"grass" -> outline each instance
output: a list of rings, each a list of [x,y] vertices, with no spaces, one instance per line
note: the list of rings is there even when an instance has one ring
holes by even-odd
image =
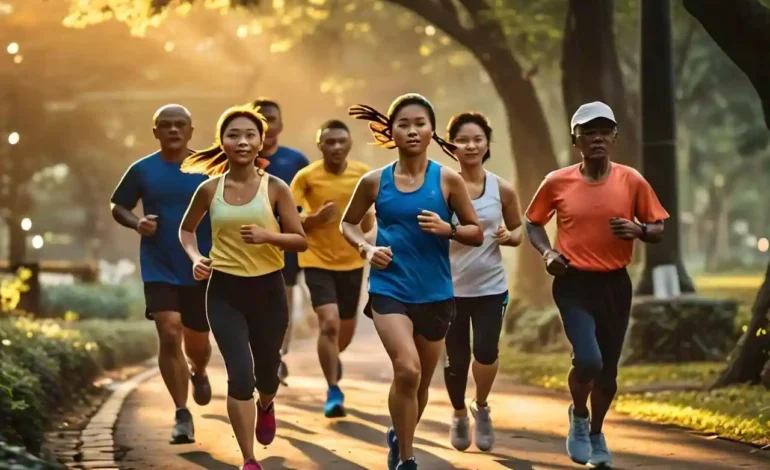
[[[770,445],[770,391],[761,386],[734,386],[706,392],[705,386],[712,382],[725,366],[723,362],[634,365],[620,368],[618,380],[619,394],[613,409],[641,420],[664,424],[673,424],[724,437],[760,445]],[[569,353],[523,353],[508,345],[501,344],[500,359],[501,371],[521,383],[567,392],[566,378],[570,365]],[[737,332],[750,321],[750,308],[764,277],[760,275],[701,276],[694,279],[699,293],[707,297],[736,299],[739,303],[739,312],[735,323]]]
[[[762,445],[770,445],[770,392],[762,386],[734,386],[707,392],[683,391],[672,391],[632,395],[628,394],[619,396],[614,404],[615,410],[642,420],[666,424],[673,424],[690,428],[703,432],[716,434],[722,437]]]

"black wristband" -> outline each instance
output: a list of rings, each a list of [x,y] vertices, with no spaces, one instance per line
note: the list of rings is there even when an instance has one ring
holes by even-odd
[[[456,233],[457,227],[454,223],[450,222],[449,223],[451,229],[451,233],[449,237],[449,239],[453,239]]]
[[[648,225],[644,223],[640,223],[640,228],[641,226],[642,233],[639,240],[646,241],[648,233]]]

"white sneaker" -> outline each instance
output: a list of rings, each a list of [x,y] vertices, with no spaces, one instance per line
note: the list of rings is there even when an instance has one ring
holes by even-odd
[[[450,429],[450,441],[453,447],[458,450],[463,451],[469,448],[471,444],[469,418],[466,416],[452,416],[452,423]]]

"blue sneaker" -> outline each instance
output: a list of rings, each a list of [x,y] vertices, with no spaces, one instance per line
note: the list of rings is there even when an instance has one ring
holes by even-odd
[[[387,432],[387,444],[389,448],[388,459],[388,470],[396,470],[400,463],[399,458],[399,453],[400,453],[396,434],[394,428],[390,427]]]
[[[591,443],[589,436],[589,430],[590,418],[582,418],[574,415],[574,407],[570,404],[569,411],[570,427],[568,436],[566,442],[567,453],[571,460],[579,464],[584,465],[589,461],[592,452]]]
[[[335,386],[330,386],[327,392],[327,401],[324,409],[324,413],[327,418],[337,418],[347,416],[344,407],[344,395],[336,384]]]
[[[589,468],[612,468],[612,456],[607,446],[605,438],[603,434],[590,434],[590,440],[592,451],[590,458],[587,464]]]
[[[405,461],[401,461],[397,467],[396,470],[417,470],[418,467],[416,461],[414,457],[411,458]]]

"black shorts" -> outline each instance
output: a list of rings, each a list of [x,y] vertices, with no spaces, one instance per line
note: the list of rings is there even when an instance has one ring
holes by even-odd
[[[404,314],[413,322],[414,335],[420,335],[429,341],[440,341],[444,339],[455,316],[455,305],[454,298],[441,301],[422,303],[405,303],[389,296],[370,293],[364,312],[368,317],[372,318],[372,310],[380,314]]]
[[[145,315],[147,319],[154,320],[152,313],[168,311],[181,313],[182,324],[189,329],[198,332],[209,332],[209,326],[206,314],[206,291],[207,285],[204,281],[196,285],[187,285],[183,286],[160,282],[145,282],[144,287],[146,306]]]
[[[355,318],[357,312],[363,275],[363,268],[346,271],[335,271],[318,268],[304,268],[305,276],[305,282],[310,292],[311,301],[314,308],[329,304],[337,304],[341,320],[348,320]]]
[[[297,283],[297,278],[299,274],[300,270],[298,263],[298,257],[296,252],[286,251],[284,253],[284,259],[285,265],[282,271],[283,276],[286,287],[294,287]]]

